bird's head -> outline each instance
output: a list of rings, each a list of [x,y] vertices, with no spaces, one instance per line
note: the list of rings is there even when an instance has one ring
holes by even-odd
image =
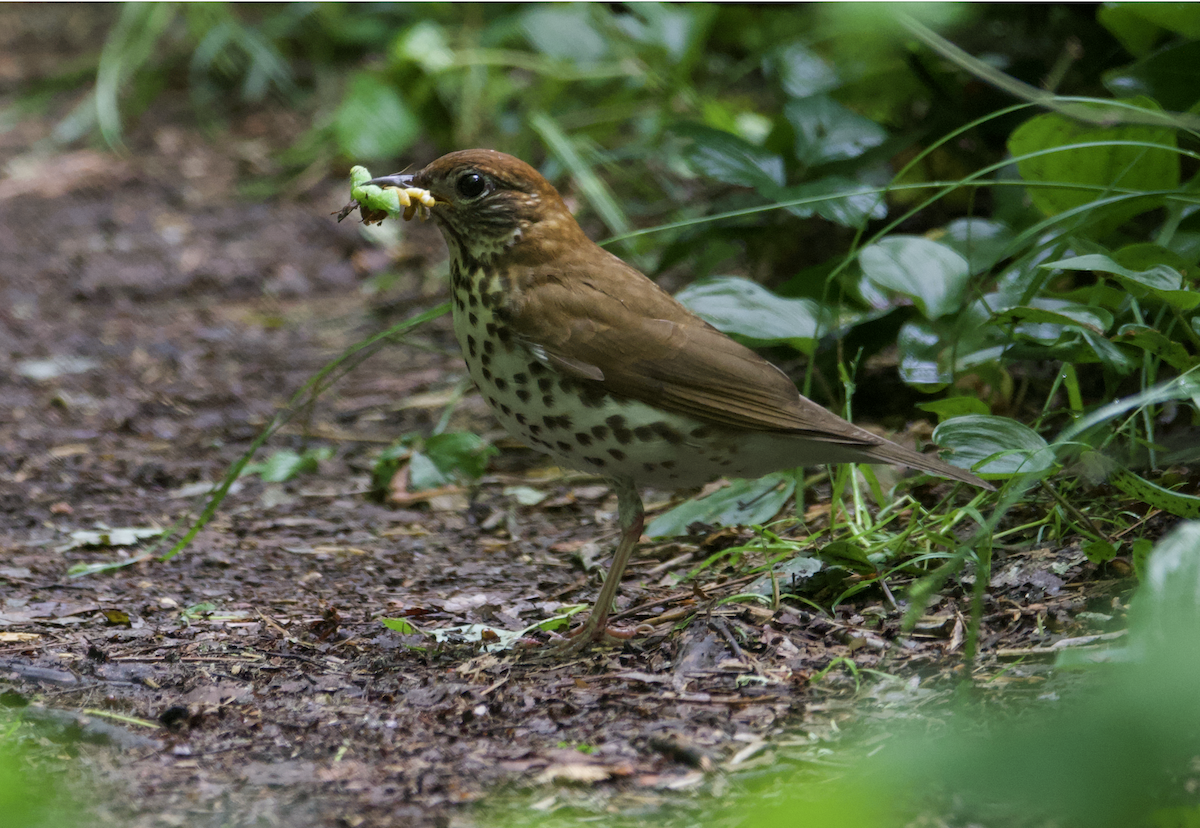
[[[555,188],[530,165],[514,157],[493,150],[473,149],[446,154],[414,174],[398,174],[374,179],[367,183],[385,187],[426,189],[436,201],[429,209],[452,250],[478,259],[521,248],[528,252],[548,246],[556,247],[562,244],[578,244],[582,232]],[[541,255],[553,255],[553,250],[541,250]]]

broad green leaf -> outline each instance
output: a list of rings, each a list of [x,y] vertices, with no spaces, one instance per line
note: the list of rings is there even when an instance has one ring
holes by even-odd
[[[400,155],[414,143],[421,132],[422,126],[419,118],[408,105],[399,91],[382,79],[370,73],[358,72],[352,76],[334,119],[334,129],[339,148],[347,156],[369,160],[390,158]]]
[[[861,545],[848,541],[833,541],[823,546],[819,551],[819,555],[822,560],[829,564],[843,567],[861,574],[875,575],[879,570],[869,558]]]
[[[984,478],[1046,471],[1054,467],[1054,456],[1044,439],[1023,424],[1009,418],[987,415],[967,415],[942,422],[934,430],[933,441],[952,454],[943,458],[957,466],[971,469]]]
[[[1153,48],[1162,32],[1162,28],[1138,13],[1137,7],[1147,4],[1142,2],[1111,2],[1102,4],[1097,11],[1097,19],[1133,56],[1141,56]]]
[[[421,450],[413,451],[409,459],[409,488],[413,491],[421,491],[450,485],[466,480],[476,479],[483,474],[489,457],[496,452],[495,448],[487,444],[478,436],[469,432],[453,432],[432,436],[424,441]]]
[[[534,4],[527,7],[521,17],[522,30],[535,49],[543,54],[581,66],[594,64],[604,58],[608,51],[608,43],[605,37],[593,27],[591,20],[591,14],[587,4],[546,5]]]
[[[1143,96],[1155,100],[1168,110],[1181,112],[1190,110],[1200,99],[1200,42],[1190,40],[1163,48],[1130,65],[1103,73],[1103,84],[1116,98]]]
[[[990,413],[987,405],[977,397],[971,396],[955,396],[937,400],[921,403],[916,406],[921,410],[937,414],[939,422],[956,417],[971,414],[977,414],[986,415]]]
[[[319,447],[306,450],[303,455],[287,449],[276,451],[265,462],[246,465],[242,470],[241,475],[258,474],[264,482],[285,482],[301,474],[315,471],[320,461],[328,459],[333,456],[333,449],[329,447]]]
[[[1112,314],[1103,308],[1087,306],[1055,299],[1038,297],[1034,299],[1032,305],[1012,307],[995,315],[994,322],[998,324],[1010,324],[1019,323],[1018,332],[1043,342],[1055,342],[1060,338],[1063,328],[1086,328],[1102,334],[1114,324]],[[1043,327],[1048,330],[1034,330],[1031,326]]]
[[[756,480],[735,479],[727,486],[703,498],[690,500],[654,519],[645,529],[645,534],[654,537],[666,537],[686,534],[690,525],[698,522],[711,525],[742,525],[767,523],[776,515],[795,489],[795,475],[789,472],[770,474]]]
[[[444,472],[451,475],[475,479],[484,473],[489,458],[498,451],[473,432],[451,432],[432,436],[424,441],[424,453]]]
[[[916,236],[893,235],[863,249],[859,254],[859,262],[865,275],[876,284],[909,297],[927,319],[935,320],[945,315],[961,310],[966,287],[970,277],[967,260],[947,246]]]
[[[818,95],[786,102],[783,113],[795,132],[795,154],[798,161],[810,167],[830,162],[856,158],[865,152],[882,144],[887,138],[887,131],[878,124],[824,95]]]
[[[1111,560],[1116,556],[1119,547],[1110,541],[1104,540],[1094,540],[1088,542],[1083,545],[1082,549],[1088,560],[1094,564],[1101,564]]]
[[[1191,40],[1200,39],[1200,7],[1190,3],[1160,2],[1119,3],[1146,20],[1168,31],[1180,34]]]
[[[1144,325],[1126,324],[1119,329],[1113,341],[1119,344],[1133,345],[1152,354],[1178,370],[1186,370],[1195,366],[1200,360],[1192,356],[1182,344],[1171,339],[1156,329]]]
[[[409,457],[408,466],[408,486],[409,490],[416,492],[429,490],[451,485],[454,481],[452,476],[441,469],[431,458],[419,451],[413,451]]]
[[[839,81],[836,70],[821,57],[800,43],[793,43],[781,49],[767,58],[768,67],[778,78],[785,93],[794,98],[802,98],[827,92],[837,88]]]
[[[711,23],[711,18],[715,10],[687,9],[666,4],[647,3],[628,6],[629,13],[616,16],[612,22],[632,39],[646,46],[656,46],[664,49],[674,63],[690,57],[694,60],[701,50],[693,47],[701,45]],[[687,66],[675,65],[674,71],[687,70]]]
[[[780,297],[755,282],[738,277],[726,276],[694,283],[678,293],[675,297],[695,313],[722,331],[765,342],[786,341],[804,353],[811,354],[815,348],[817,337],[830,331],[833,325],[832,314],[810,299],[793,299]]]
[[[1158,264],[1144,270],[1132,270],[1123,266],[1110,257],[1100,254],[1089,254],[1042,265],[1042,268],[1091,271],[1111,274],[1123,287],[1140,297],[1152,295],[1182,310],[1190,310],[1200,305],[1200,291],[1191,290],[1186,287],[1180,272],[1165,264]]]
[[[1140,645],[1166,649],[1165,655],[1174,660],[1186,655],[1188,669],[1194,672],[1198,666],[1195,660],[1200,643],[1200,522],[1186,520],[1155,545],[1146,562],[1142,584],[1131,602],[1129,616],[1131,634]]]
[[[1173,250],[1151,242],[1140,242],[1127,245],[1113,252],[1112,259],[1123,267],[1135,272],[1148,270],[1161,265],[1182,273],[1190,268],[1191,263]]]
[[[697,124],[682,124],[672,128],[675,133],[690,140],[691,144],[685,148],[685,156],[691,167],[699,174],[732,185],[752,188],[781,186],[784,181],[784,162],[780,156],[762,149],[733,134]]]
[[[1031,118],[1013,131],[1008,142],[1009,150],[1015,156],[1021,177],[1027,181],[1048,184],[1075,184],[1106,188],[1121,188],[1135,191],[1173,189],[1179,185],[1180,165],[1174,132],[1170,129],[1134,124],[1096,125],[1080,122],[1055,113],[1046,113]],[[1068,187],[1028,187],[1028,197],[1045,215],[1052,216],[1088,204],[1104,196],[1104,191],[1075,189]],[[1162,205],[1161,197],[1147,197],[1110,205],[1091,212],[1104,218],[1089,218],[1097,236],[1115,229],[1133,216]],[[1112,141],[1148,142],[1165,148],[1110,144],[1051,152],[1045,150],[1083,143]],[[1157,111],[1158,107],[1148,99],[1138,98],[1127,102]]]
[[[935,240],[940,243],[956,251],[967,260],[969,273],[974,274],[983,273],[1009,254],[1008,246],[1015,236],[1006,224],[996,221],[974,218],[962,218],[949,223]]]
[[[1180,289],[1182,282],[1182,276],[1171,268],[1163,266],[1158,266],[1150,270],[1135,272],[1119,264],[1111,257],[1101,254],[1089,254],[1051,262],[1040,265],[1045,269],[1058,269],[1082,271],[1097,271],[1112,274],[1139,283],[1148,288],[1166,290]]]
[[[758,578],[747,587],[744,592],[768,596],[773,595],[776,583],[783,592],[793,591],[796,583],[806,581],[824,568],[825,564],[820,558],[799,555],[773,567],[772,571]]]
[[[1081,330],[1081,336],[1098,360],[1107,368],[1121,375],[1127,375],[1141,366],[1141,359],[1125,352],[1116,346],[1108,339],[1089,330]],[[1083,361],[1079,359],[1075,361]]]
[[[434,74],[454,65],[455,55],[443,27],[437,23],[430,20],[424,20],[414,25],[395,39],[391,46],[392,57],[397,63],[410,62],[416,63],[427,73]]]
[[[1191,400],[1200,409],[1200,372],[1193,371],[1179,376],[1132,395],[1111,402],[1074,421],[1057,436],[1056,444],[1067,444],[1099,425],[1117,420],[1134,409],[1155,405],[1174,400],[1183,401]]]
[[[800,199],[813,199],[812,203],[792,205],[784,209],[802,219],[817,215],[829,221],[851,228],[862,228],[868,219],[881,219],[887,216],[887,200],[863,184],[842,176],[828,176],[823,178],[788,187],[759,187],[759,193],[778,204]]]
[[[897,337],[897,345],[899,353],[899,372],[904,382],[931,392],[939,390],[953,381],[954,375],[940,336],[926,324],[909,322],[903,325]]]
[[[1124,468],[1120,468],[1110,474],[1108,481],[1115,487],[1153,507],[1177,516],[1194,520],[1200,519],[1200,497],[1166,489],[1143,478]]]
[[[397,617],[391,618],[384,617],[379,619],[384,626],[403,635],[407,635],[422,634],[421,631],[404,618]]]

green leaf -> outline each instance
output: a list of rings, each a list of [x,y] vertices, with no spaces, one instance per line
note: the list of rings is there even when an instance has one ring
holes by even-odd
[[[1191,263],[1173,250],[1151,242],[1140,242],[1127,245],[1112,253],[1112,259],[1125,268],[1135,272],[1149,270],[1157,266],[1162,265],[1181,273],[1190,269]]]
[[[675,126],[672,131],[691,142],[684,150],[685,157],[691,167],[699,174],[732,185],[752,188],[781,186],[784,181],[784,163],[782,157],[764,150],[733,134],[701,125],[688,123]]]
[[[1145,3],[1117,2],[1109,2],[1101,5],[1097,12],[1097,19],[1133,56],[1140,56],[1152,49],[1162,32],[1161,28],[1138,13],[1137,7]]]
[[[1013,307],[995,315],[992,320],[998,324],[1018,324],[1018,333],[1040,341],[1052,343],[1060,340],[1063,328],[1087,329],[1104,334],[1113,324],[1112,314],[1104,309],[1050,298],[1036,297],[1030,305]]]
[[[420,66],[424,72],[431,74],[443,71],[454,65],[455,55],[442,26],[432,21],[426,20],[418,23],[396,37],[391,46],[391,54],[394,61],[400,64],[411,62]]]
[[[438,488],[476,479],[484,473],[489,458],[496,453],[496,449],[471,432],[451,432],[432,436],[422,441],[409,434],[383,453],[376,462],[373,485],[377,491],[386,486],[398,467],[404,455],[408,453],[409,490],[415,492]],[[419,447],[411,450],[406,447],[415,443]]]
[[[1200,497],[1169,490],[1155,484],[1122,467],[1110,474],[1109,480],[1110,484],[1127,494],[1134,497],[1151,506],[1177,516],[1195,520],[1200,518]]]
[[[529,6],[521,16],[521,27],[532,46],[543,54],[581,66],[594,65],[608,54],[608,43],[605,37],[592,26],[588,4],[555,6],[538,4]]]
[[[485,472],[489,458],[497,453],[496,449],[472,432],[451,432],[435,435],[424,441],[424,452],[435,465],[446,474],[471,479],[478,479]]]
[[[396,617],[394,618],[381,618],[379,619],[384,626],[403,635],[425,634],[404,618]]]
[[[671,68],[677,72],[688,72],[691,63],[704,55],[702,48],[717,9],[711,7],[706,9],[678,7],[666,4],[647,3],[628,6],[628,14],[617,15],[612,21],[630,38],[645,46],[662,48],[676,65]]]
[[[381,452],[372,466],[372,474],[371,491],[381,496],[387,493],[389,485],[404,460],[410,456],[412,443],[416,441],[415,435],[405,435]]]
[[[1082,550],[1089,561],[1095,564],[1101,564],[1111,560],[1116,556],[1118,550],[1118,546],[1107,540],[1094,540],[1088,542],[1083,545]]]
[[[414,450],[409,457],[408,466],[408,489],[414,492],[425,491],[451,485],[455,482],[453,477],[444,471],[430,458],[421,451]]]
[[[745,588],[745,592],[759,595],[772,596],[777,583],[781,591],[791,591],[796,588],[797,582],[807,581],[824,568],[825,564],[820,558],[800,555],[772,567],[774,581],[770,572],[758,578]]]
[[[339,148],[346,156],[371,160],[390,158],[401,154],[411,146],[420,135],[422,126],[418,117],[407,104],[399,91],[374,74],[359,72],[352,76],[342,101],[335,115],[334,129]]]
[[[1055,113],[1046,113],[1027,120],[1013,132],[1008,141],[1009,151],[1018,158],[1017,164],[1021,177],[1027,181],[1048,184],[1076,184],[1104,188],[1121,188],[1135,191],[1173,189],[1178,187],[1180,175],[1179,155],[1171,149],[1176,146],[1175,134],[1171,129],[1134,124],[1097,125],[1084,123]],[[1046,215],[1051,216],[1086,205],[1104,196],[1102,191],[1040,186],[1027,188],[1028,198]],[[1162,205],[1162,197],[1144,197],[1107,206],[1091,212],[1106,218],[1088,218],[1098,236],[1118,227],[1133,216]],[[1103,142],[1103,145],[1055,152],[1042,151],[1087,142]],[[1166,147],[1161,149],[1141,146],[1111,145],[1113,141],[1147,142]],[[1150,100],[1140,98],[1126,101],[1158,112],[1158,107]]]
[[[927,319],[934,320],[962,309],[965,290],[970,277],[968,263],[961,255],[948,247],[921,237],[893,235],[863,249],[859,254],[859,262],[866,277],[879,286],[892,290],[910,298]]]
[[[1200,7],[1190,3],[1149,2],[1145,3],[1136,2],[1119,4],[1146,20],[1168,31],[1180,34],[1191,40],[1200,39]]]
[[[1139,368],[1142,361],[1117,347],[1105,337],[1088,330],[1081,330],[1081,336],[1098,360],[1108,369],[1122,375],[1126,375]],[[1074,361],[1083,361],[1082,357],[1077,356]]]
[[[258,474],[264,482],[286,482],[301,474],[317,470],[320,461],[328,459],[333,456],[333,449],[329,447],[319,447],[306,450],[303,455],[287,449],[276,451],[265,462],[248,464],[242,469],[241,476]]]
[[[848,541],[834,541],[827,544],[819,550],[819,555],[822,560],[829,564],[842,567],[861,574],[874,575],[878,573],[878,568],[868,557],[865,550],[861,545]]]
[[[937,237],[936,241],[954,250],[964,257],[968,263],[968,269],[971,274],[979,274],[986,271],[998,262],[1009,255],[1009,247],[1015,236],[1006,224],[1001,222],[975,218],[962,218],[951,222],[945,228],[943,234]]]
[[[1200,99],[1200,42],[1193,40],[1167,46],[1130,65],[1105,72],[1102,77],[1104,85],[1117,98],[1143,96],[1154,100],[1170,111],[1189,111]]]
[[[918,404],[916,408],[937,414],[939,422],[956,417],[972,414],[979,414],[986,415],[990,413],[987,405],[977,397],[969,396],[955,396]]]
[[[1130,633],[1141,645],[1149,645],[1165,651],[1172,664],[1182,657],[1191,672],[1195,673],[1197,650],[1200,646],[1200,522],[1188,521],[1181,524],[1155,545],[1146,562],[1142,584],[1131,602],[1129,615]],[[1191,690],[1196,677],[1192,676]]]
[[[574,142],[554,119],[544,112],[535,111],[528,114],[528,124],[536,132],[559,162],[571,172],[580,191],[613,233],[618,235],[628,233],[632,228],[619,201],[604,181],[580,155]]]
[[[1182,310],[1190,310],[1200,305],[1200,291],[1191,290],[1185,287],[1181,273],[1168,265],[1158,264],[1144,270],[1132,270],[1123,266],[1110,257],[1100,254],[1088,254],[1041,265],[1042,268],[1097,272],[1111,274],[1116,281],[1136,296],[1141,297],[1152,295]]]
[[[899,353],[899,373],[905,383],[931,392],[939,390],[953,381],[954,375],[950,360],[944,353],[942,338],[928,324],[907,322],[902,326],[897,337],[897,346]]]
[[[936,427],[932,436],[935,443],[952,453],[945,459],[957,466],[972,469],[982,477],[996,477],[1024,473],[1038,473],[1047,471],[1054,466],[1054,456],[1044,439],[1023,424],[1009,418],[987,415],[968,415],[945,421]]]
[[[812,203],[792,205],[785,208],[788,212],[801,218],[808,218],[815,215],[840,225],[857,229],[863,227],[868,219],[881,219],[887,216],[887,202],[879,193],[873,192],[862,184],[844,176],[829,176],[789,187],[758,187],[760,194],[778,204],[801,199],[813,199]]]
[[[1175,368],[1182,371],[1190,369],[1200,362],[1197,358],[1192,356],[1183,345],[1171,339],[1159,331],[1144,325],[1128,324],[1122,326],[1112,340],[1119,344],[1132,345],[1150,353]]]
[[[836,70],[821,57],[801,43],[794,43],[780,49],[767,59],[768,68],[778,79],[785,93],[794,98],[802,98],[830,91],[838,87],[839,79]]]
[[[755,480],[734,479],[729,485],[703,498],[690,500],[654,519],[644,530],[650,537],[666,537],[686,534],[690,525],[697,522],[713,525],[756,525],[768,522],[776,515],[795,489],[795,478],[792,472],[771,474]]]
[[[784,116],[792,126],[796,136],[795,153],[797,160],[809,167],[831,162],[856,158],[869,150],[881,145],[887,138],[887,131],[878,124],[824,95],[817,95],[787,102],[784,107]]]
[[[831,313],[810,299],[791,299],[778,296],[755,282],[738,277],[727,276],[714,278],[691,284],[676,295],[677,299],[695,313],[723,332],[762,342],[786,341],[798,350],[811,355],[815,349],[818,337],[832,329],[833,318]]]

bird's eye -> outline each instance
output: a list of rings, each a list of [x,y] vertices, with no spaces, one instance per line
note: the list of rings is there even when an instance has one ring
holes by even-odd
[[[456,184],[456,189],[459,195],[464,198],[471,199],[478,197],[483,194],[487,186],[486,179],[478,173],[472,172],[468,172],[459,177]]]

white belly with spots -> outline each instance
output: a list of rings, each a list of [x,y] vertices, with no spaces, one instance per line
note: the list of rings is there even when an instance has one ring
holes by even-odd
[[[498,335],[491,306],[481,297],[503,295],[498,284],[470,292],[462,283],[454,289],[453,326],[472,379],[504,428],[527,444],[550,455],[565,466],[664,489],[698,485],[720,476],[753,477],[796,466],[863,459],[853,452],[779,433],[735,431],[663,411],[636,400],[620,399],[598,393],[598,386],[583,387],[581,380],[564,377],[538,360],[526,345]]]

